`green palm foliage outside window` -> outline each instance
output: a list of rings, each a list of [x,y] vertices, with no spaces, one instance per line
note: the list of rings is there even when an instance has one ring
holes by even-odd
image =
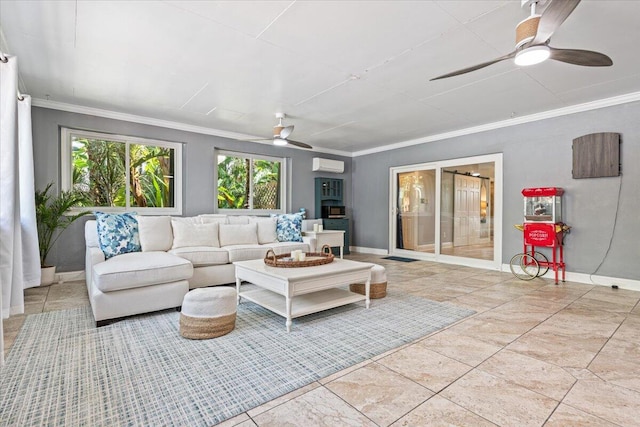
[[[103,207],[174,207],[174,164],[175,150],[167,147],[107,140],[73,135],[71,139],[73,172],[73,189],[82,191],[88,194],[88,199],[82,206]],[[129,192],[129,200],[127,201],[127,188]]]
[[[218,154],[217,172],[218,176],[217,191],[218,208],[223,209],[268,210],[281,210],[281,189],[282,161],[277,159],[266,159],[248,155],[236,154]]]

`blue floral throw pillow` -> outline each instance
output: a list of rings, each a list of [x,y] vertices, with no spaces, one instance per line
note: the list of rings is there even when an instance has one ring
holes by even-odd
[[[99,245],[104,254],[106,259],[108,259],[121,254],[141,251],[141,246],[139,236],[138,223],[134,213],[112,214],[99,212],[95,212]]]
[[[278,242],[303,242],[301,231],[302,231],[302,216],[299,212],[294,214],[284,214],[280,215],[272,214],[271,216],[277,218],[276,231]]]

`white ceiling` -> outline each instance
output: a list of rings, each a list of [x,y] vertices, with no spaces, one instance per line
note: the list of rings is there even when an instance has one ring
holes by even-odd
[[[351,153],[640,91],[640,25],[640,1],[583,0],[550,40],[553,47],[595,50],[611,56],[613,67],[582,67],[551,61],[521,69],[508,60],[466,75],[430,82],[431,77],[496,58],[514,50],[515,25],[530,13],[518,0],[498,1],[128,1],[0,1],[0,24],[4,37],[2,50],[18,57],[23,91],[38,99],[112,111],[246,135],[269,137],[278,111],[290,116],[284,123],[296,125],[292,138],[322,149]]]

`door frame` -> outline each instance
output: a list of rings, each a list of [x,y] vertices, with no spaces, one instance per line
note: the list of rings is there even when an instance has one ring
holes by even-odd
[[[497,270],[501,270],[502,264],[502,232],[503,210],[503,153],[492,154],[431,162],[418,164],[390,167],[389,172],[388,228],[389,232],[388,239],[388,251],[389,255],[399,256],[425,260]],[[441,184],[442,169],[452,167],[480,163],[490,163],[494,163],[494,172],[493,239],[493,260],[487,260],[440,254],[441,243],[440,231],[441,215]],[[435,233],[435,253],[428,253],[396,248],[397,234],[396,226],[398,209],[397,210],[398,191],[397,180],[400,173],[412,172],[419,170],[436,170]]]

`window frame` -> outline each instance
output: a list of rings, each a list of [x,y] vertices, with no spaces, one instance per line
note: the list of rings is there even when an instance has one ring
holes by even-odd
[[[183,143],[164,141],[156,139],[137,137],[71,128],[61,127],[61,189],[65,191],[72,190],[73,185],[72,178],[73,172],[72,149],[72,136],[100,139],[123,143],[125,144],[125,154],[126,186],[125,193],[126,207],[91,206],[72,208],[70,212],[85,210],[92,210],[113,213],[134,211],[141,215],[182,215],[182,188],[183,176],[182,165],[183,159],[182,155]],[[174,207],[143,207],[131,206],[130,195],[131,190],[128,176],[129,172],[129,148],[131,144],[138,145],[146,145],[174,149],[174,170],[173,181]]]
[[[214,154],[214,199],[215,205],[214,212],[227,215],[243,215],[266,216],[273,214],[283,214],[287,212],[287,208],[290,203],[287,196],[287,189],[289,180],[288,171],[288,162],[286,157],[278,157],[266,155],[235,151],[215,149]],[[280,174],[279,197],[281,202],[279,209],[240,209],[218,208],[218,156],[221,155],[231,157],[237,157],[245,159],[258,160],[262,160],[280,163]],[[253,196],[253,174],[252,172],[249,183],[251,196]],[[254,201],[251,197],[251,205]]]

